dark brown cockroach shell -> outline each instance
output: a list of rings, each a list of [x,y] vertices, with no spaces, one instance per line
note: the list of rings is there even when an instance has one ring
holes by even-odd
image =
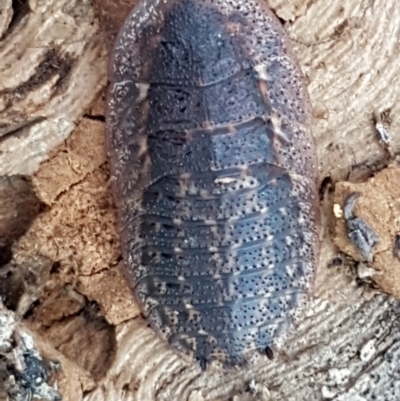
[[[314,278],[319,249],[320,220],[316,173],[316,155],[310,127],[311,112],[303,76],[291,51],[288,37],[277,19],[261,0],[144,0],[133,10],[119,33],[110,62],[110,87],[107,105],[108,142],[115,199],[118,209],[125,271],[141,310],[153,328],[177,350],[195,357],[203,367],[214,358],[220,360],[227,366],[238,365],[247,361],[255,351],[272,355],[271,349],[281,344],[292,322],[307,300]]]

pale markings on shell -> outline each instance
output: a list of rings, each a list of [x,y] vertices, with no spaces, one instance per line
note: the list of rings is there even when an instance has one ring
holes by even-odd
[[[304,79],[289,46],[289,39],[278,21],[262,1],[254,0],[175,0],[165,1],[142,0],[133,11],[119,34],[113,54],[108,112],[108,137],[114,193],[122,221],[122,245],[126,256],[125,265],[133,284],[135,296],[146,311],[152,327],[176,349],[186,354],[193,354],[204,369],[208,362],[219,358],[227,365],[241,365],[249,355],[282,344],[292,320],[302,308],[314,280],[314,268],[319,253],[318,232],[320,228],[315,150],[310,130],[311,113]]]

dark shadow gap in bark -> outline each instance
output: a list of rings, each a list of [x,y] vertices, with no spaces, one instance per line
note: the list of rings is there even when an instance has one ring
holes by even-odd
[[[11,34],[12,32],[19,24],[24,18],[31,10],[29,4],[29,0],[13,0],[12,3],[13,15],[11,21],[7,30],[4,35],[4,37]]]

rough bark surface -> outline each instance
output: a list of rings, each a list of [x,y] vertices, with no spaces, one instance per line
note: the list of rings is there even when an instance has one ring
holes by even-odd
[[[313,132],[317,143],[324,227],[321,256],[313,299],[302,321],[293,331],[284,352],[258,366],[233,372],[211,369],[203,373],[198,366],[188,364],[171,351],[148,327],[141,317],[119,269],[120,254],[104,144],[104,90],[106,83],[108,46],[127,6],[107,14],[107,2],[98,2],[98,9],[91,1],[31,0],[16,8],[16,2],[0,0],[0,175],[28,174],[33,190],[42,204],[39,215],[31,222],[22,237],[13,239],[10,256],[5,264],[10,271],[23,274],[26,291],[34,296],[25,297],[23,307],[10,305],[17,311],[16,318],[36,333],[48,356],[60,361],[63,370],[55,377],[64,400],[107,401],[131,400],[144,401],[175,400],[179,401],[314,400],[396,401],[400,399],[400,302],[393,297],[372,289],[358,276],[360,257],[349,242],[341,220],[334,213],[334,203],[343,206],[343,198],[349,191],[360,190],[364,193],[355,211],[378,230],[381,238],[374,267],[384,278],[393,273],[378,267],[385,265],[384,250],[391,248],[399,222],[387,218],[388,209],[393,216],[399,216],[400,204],[390,200],[397,197],[399,171],[394,163],[388,169],[389,160],[400,151],[400,66],[398,59],[400,40],[400,5],[397,0],[375,1],[273,0],[267,2],[284,22],[306,77],[314,111]],[[389,111],[388,140],[380,141],[375,126],[374,114]],[[103,40],[98,18],[108,17],[107,41]],[[377,177],[364,181],[378,169],[382,170]],[[10,277],[0,273],[2,283]],[[376,207],[377,201],[390,207]],[[33,271],[35,280],[29,280]]]

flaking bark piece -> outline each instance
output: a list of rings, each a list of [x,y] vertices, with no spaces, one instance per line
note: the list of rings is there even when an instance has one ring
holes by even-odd
[[[23,329],[17,324],[14,313],[6,309],[0,299],[0,398],[7,397],[9,401],[30,401],[36,399],[51,401],[61,401],[61,396],[57,390],[48,384],[50,378],[60,367],[57,362],[48,361],[43,359],[36,347],[33,336]]]
[[[357,201],[360,196],[360,194],[356,192],[352,193],[346,198],[344,206],[344,217],[346,221],[346,226],[348,230],[348,235],[350,239],[357,248],[363,257],[370,263],[373,259],[373,250],[376,244],[380,241],[380,237],[364,219],[357,217],[354,213],[354,208]]]

